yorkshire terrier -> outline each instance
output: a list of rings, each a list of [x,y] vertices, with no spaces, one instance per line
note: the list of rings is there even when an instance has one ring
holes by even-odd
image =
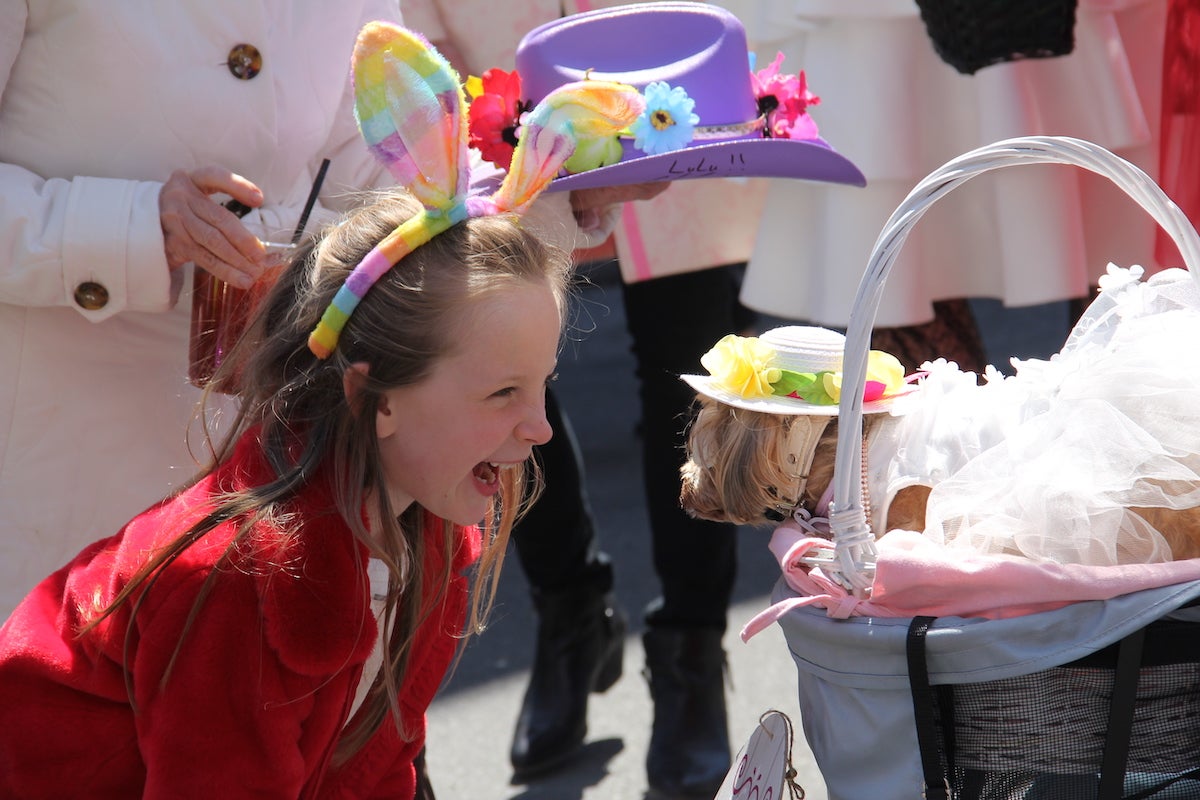
[[[758,340],[727,336],[702,359],[711,376],[682,376],[698,393],[699,408],[687,434],[687,461],[681,470],[681,505],[694,517],[751,526],[772,526],[799,512],[806,518],[824,516],[833,475],[838,435],[837,406],[821,388],[840,381],[841,335],[821,328],[791,327],[768,331]],[[923,479],[898,483],[900,489],[886,490],[889,481],[878,479],[904,439],[914,435],[903,414],[893,415],[889,403],[906,393],[904,381],[895,379],[898,362],[884,367],[892,376],[872,376],[873,360],[868,367],[868,387],[877,382],[874,400],[865,403],[862,421],[864,509],[877,536],[894,529],[925,532],[927,506],[935,481]],[[1134,517],[1123,524],[1137,531],[1149,526],[1162,535],[1173,559],[1200,557],[1200,507],[1182,509],[1134,507],[1125,509]],[[1117,555],[1121,563],[1169,558],[1160,548],[1152,557],[1137,548]],[[794,383],[801,388],[792,394],[781,393]],[[1160,486],[1165,494],[1179,487]]]

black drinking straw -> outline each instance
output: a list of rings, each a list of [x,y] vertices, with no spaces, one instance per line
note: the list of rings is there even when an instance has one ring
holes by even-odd
[[[314,181],[291,241],[291,245],[297,245],[302,237],[311,211],[316,201],[330,163],[330,159],[326,158],[322,162]]]

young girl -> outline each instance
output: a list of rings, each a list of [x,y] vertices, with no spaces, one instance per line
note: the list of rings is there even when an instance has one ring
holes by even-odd
[[[236,376],[243,402],[231,436],[191,486],[137,516],[113,537],[95,543],[33,590],[0,631],[0,796],[143,796],[414,797],[427,706],[444,675],[468,613],[466,566],[480,559],[469,628],[476,629],[490,602],[511,525],[525,496],[523,466],[533,446],[549,440],[543,393],[555,367],[569,264],[566,254],[542,243],[517,220],[571,153],[570,132],[546,122],[541,142],[557,141],[549,155],[522,149],[495,195],[467,199],[465,124],[458,78],[422,40],[392,26],[375,24],[363,30],[355,56],[359,124],[369,145],[409,182],[410,192],[382,197],[345,218],[294,259],[214,383]],[[555,107],[615,132],[636,117],[636,91],[593,81],[554,96]],[[547,121],[535,108],[528,125]]]

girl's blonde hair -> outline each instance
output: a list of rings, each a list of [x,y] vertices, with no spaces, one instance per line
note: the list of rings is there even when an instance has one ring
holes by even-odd
[[[361,721],[339,741],[338,756],[342,760],[361,748],[390,713],[400,726],[399,694],[417,627],[449,587],[455,525],[442,520],[444,568],[439,576],[425,575],[426,513],[415,504],[407,510],[390,508],[375,433],[376,412],[383,392],[422,381],[440,359],[455,351],[457,323],[474,302],[494,292],[531,283],[549,284],[563,311],[570,270],[569,255],[541,241],[511,215],[479,217],[460,223],[404,257],[371,288],[348,321],[333,354],[321,361],[308,350],[307,337],[351,270],[376,243],[422,207],[411,195],[398,191],[375,197],[300,249],[265,300],[248,330],[221,366],[205,394],[215,386],[239,385],[240,410],[219,443],[205,430],[212,462],[194,479],[198,480],[229,459],[238,436],[258,425],[262,448],[275,476],[270,483],[221,498],[215,510],[154,557],[116,598],[104,616],[134,597],[134,609],[163,566],[223,520],[238,519],[239,531],[224,559],[229,562],[259,522],[289,534],[302,522],[287,517],[287,501],[308,484],[320,466],[332,465],[338,514],[357,538],[388,566],[390,581],[382,632],[389,631],[384,666],[367,696]],[[480,630],[493,600],[508,538],[517,516],[532,499],[534,481],[521,470],[502,470],[496,504],[484,520],[485,545],[477,567],[468,631]],[[361,516],[368,497],[379,504],[381,530],[368,533]],[[359,362],[369,367],[349,399],[343,386],[346,371]],[[432,576],[437,590],[431,597],[420,595]],[[215,577],[215,570],[192,613],[194,617]]]

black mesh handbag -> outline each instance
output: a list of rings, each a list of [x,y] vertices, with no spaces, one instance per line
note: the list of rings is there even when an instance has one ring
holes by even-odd
[[[962,74],[973,74],[980,69],[994,64],[1028,58],[1045,58],[1069,54],[1073,49],[1077,0],[916,0],[922,18],[935,50],[942,59]]]

